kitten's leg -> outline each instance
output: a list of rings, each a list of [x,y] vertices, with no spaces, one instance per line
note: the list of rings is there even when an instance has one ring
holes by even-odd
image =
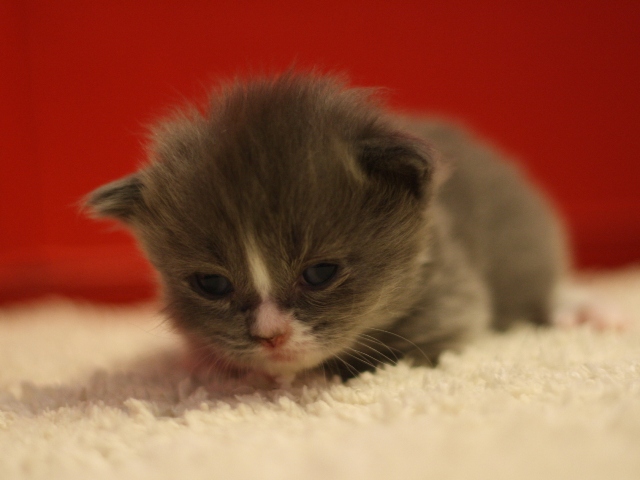
[[[553,322],[554,302],[556,292],[563,276],[564,264],[554,258],[553,249],[549,247],[538,252],[534,252],[515,258],[511,263],[495,267],[489,274],[493,300],[493,312],[492,327],[497,330],[502,331],[506,330],[516,322],[526,321],[538,325],[548,325]]]
[[[438,272],[425,280],[425,290],[424,295],[412,314],[396,323],[382,338],[383,342],[398,351],[417,365],[435,366],[441,353],[447,350],[458,350],[465,344],[487,329],[490,325],[492,306],[488,287],[480,275],[451,246],[446,255],[445,274]]]

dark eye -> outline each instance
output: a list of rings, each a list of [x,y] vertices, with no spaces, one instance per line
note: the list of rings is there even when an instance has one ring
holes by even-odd
[[[320,263],[307,268],[302,274],[303,280],[308,285],[316,287],[323,286],[327,284],[335,277],[338,270],[338,265],[327,263]]]
[[[233,287],[230,281],[225,276],[214,274],[204,274],[196,273],[190,278],[190,282],[195,291],[204,296],[210,298],[219,298],[227,295],[233,291]]]

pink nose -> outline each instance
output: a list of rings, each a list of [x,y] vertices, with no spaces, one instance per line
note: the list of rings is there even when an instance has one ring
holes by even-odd
[[[258,341],[264,346],[270,349],[274,349],[282,347],[286,343],[290,336],[290,332],[284,332],[286,333],[279,334],[266,338],[258,336],[253,337]]]

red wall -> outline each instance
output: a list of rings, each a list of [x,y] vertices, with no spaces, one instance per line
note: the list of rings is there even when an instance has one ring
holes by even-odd
[[[141,142],[145,124],[185,98],[203,98],[206,88],[214,79],[252,70],[279,70],[295,64],[348,71],[355,84],[389,86],[391,104],[404,108],[441,112],[462,119],[520,157],[537,180],[552,194],[568,220],[580,267],[612,267],[640,261],[640,66],[640,1],[593,1],[481,2],[474,0],[384,2],[369,0],[310,2],[288,1],[157,1],[3,0],[0,9],[0,303],[50,292],[101,300],[134,300],[152,294],[150,273],[128,236],[107,224],[88,221],[77,214],[76,203],[84,193],[135,168],[143,156]]]

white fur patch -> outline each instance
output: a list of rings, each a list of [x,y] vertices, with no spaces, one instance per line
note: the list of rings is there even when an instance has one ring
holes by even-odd
[[[292,327],[292,319],[290,315],[282,312],[270,299],[261,303],[256,312],[256,317],[255,321],[251,327],[250,332],[253,335],[262,338],[270,338],[284,334],[290,331]]]
[[[271,281],[267,267],[254,241],[250,240],[246,245],[247,259],[254,285],[263,300],[268,298],[271,288]]]

